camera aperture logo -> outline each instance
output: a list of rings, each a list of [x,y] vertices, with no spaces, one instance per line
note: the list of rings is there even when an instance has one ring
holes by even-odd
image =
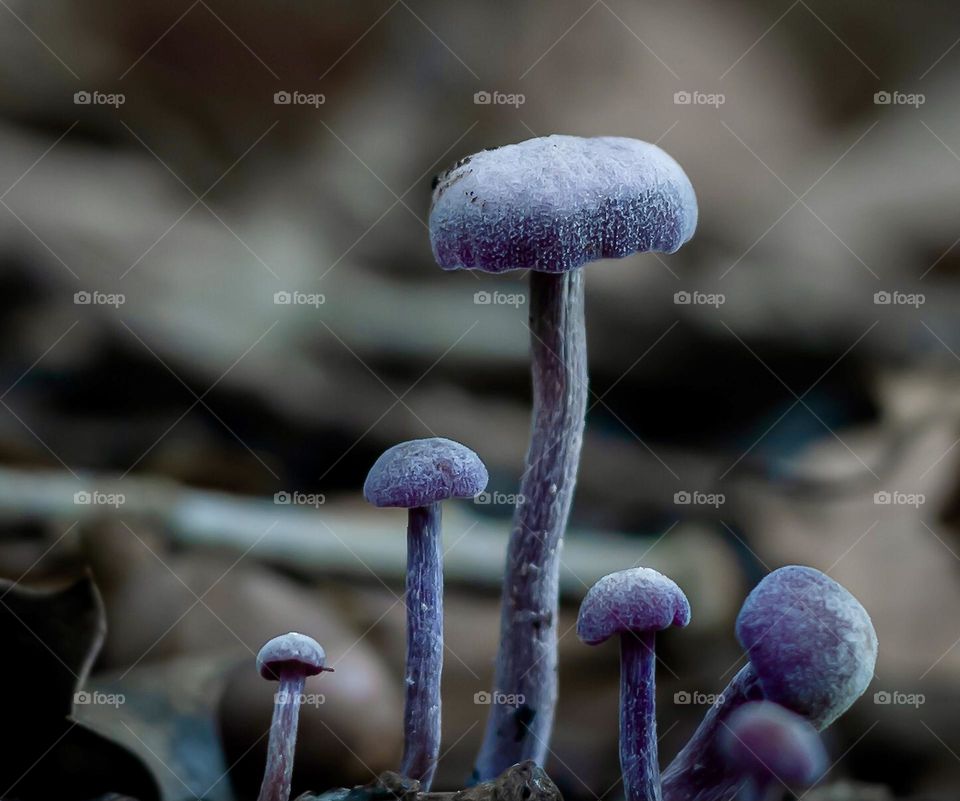
[[[325,503],[325,495],[321,493],[307,493],[299,492],[280,491],[274,494],[274,505],[308,506],[318,508]]]
[[[480,691],[474,694],[474,704],[479,705],[499,705],[515,707],[519,707],[525,703],[525,696],[522,694],[507,694],[497,691],[492,692],[484,691]]]
[[[925,95],[921,93],[907,93],[895,90],[894,91],[882,90],[874,94],[873,101],[875,105],[897,105],[910,106],[917,108],[925,103]]]
[[[674,694],[674,703],[678,705],[719,706],[725,702],[725,698],[723,694],[714,694],[704,693],[697,691],[679,691]]]
[[[911,706],[917,709],[925,703],[925,695],[921,693],[905,693],[897,691],[879,691],[874,694],[874,703],[879,705]]]
[[[273,298],[274,305],[309,306],[316,308],[326,303],[325,295],[321,293],[311,293],[300,291],[290,291],[282,290],[274,293]]]
[[[874,503],[877,505],[910,506],[916,508],[924,504],[926,499],[925,494],[921,493],[911,493],[900,491],[887,491],[877,491],[874,495]]]
[[[74,693],[73,700],[74,705],[94,705],[109,706],[117,708],[125,703],[125,695],[121,693],[106,693],[98,691],[79,691]]]
[[[925,295],[921,293],[908,293],[895,290],[893,291],[879,291],[874,294],[873,299],[874,305],[909,306],[917,309],[925,303]]]
[[[74,505],[105,506],[109,506],[113,508],[118,508],[125,503],[125,495],[122,493],[106,493],[94,490],[95,491],[78,491],[74,493],[73,499]]]
[[[121,93],[107,93],[95,90],[93,91],[81,90],[74,93],[73,99],[74,105],[86,105],[109,106],[118,108],[126,102],[125,94]]]
[[[523,293],[509,293],[498,291],[491,291],[481,290],[474,293],[473,299],[474,305],[510,306],[517,309],[526,303],[526,295]]]
[[[673,99],[674,105],[686,105],[709,106],[714,108],[718,108],[726,103],[726,98],[724,94],[720,93],[709,93],[695,90],[693,91],[678,91],[674,93]]]
[[[475,93],[473,97],[473,101],[475,105],[504,105],[516,108],[524,104],[526,99],[524,94],[520,93],[507,93],[499,91],[494,91],[480,90]]]
[[[708,293],[700,291],[688,291],[685,290],[674,293],[674,305],[710,306],[714,308],[718,308],[724,304],[726,299],[725,295],[721,293]]]
[[[314,108],[318,108],[325,103],[325,95],[321,93],[307,93],[295,90],[291,91],[281,90],[274,93],[273,98],[273,104],[279,105],[310,106]]]
[[[75,305],[110,306],[114,308],[118,308],[126,302],[126,296],[122,293],[108,293],[97,290],[89,291],[83,291],[74,292],[73,301]]]
[[[681,505],[710,506],[716,509],[725,504],[725,495],[722,493],[706,493],[699,491],[687,491],[679,491],[674,494],[674,504]]]

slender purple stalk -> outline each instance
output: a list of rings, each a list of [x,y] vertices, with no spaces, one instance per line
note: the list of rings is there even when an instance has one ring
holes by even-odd
[[[620,760],[626,801],[660,801],[661,797],[655,705],[655,633],[651,632],[621,634],[620,725]]]
[[[406,583],[407,637],[404,726],[405,738],[401,770],[403,775],[420,781],[422,791],[429,791],[436,770],[441,738],[441,678],[443,659],[443,591],[441,519],[440,503],[409,509],[407,540],[408,558]]]
[[[274,709],[269,738],[267,762],[258,801],[289,801],[300,708],[305,684],[305,676],[298,670],[281,672],[279,688],[275,696]]]
[[[505,580],[502,594],[501,637],[494,678],[496,697],[514,696],[517,705],[493,704],[474,774],[475,781],[492,780],[513,764],[529,759],[543,765],[547,753],[557,694],[557,627],[560,550],[570,510],[582,442],[588,383],[582,272],[578,269],[558,274],[530,272],[530,326],[532,337],[533,403],[532,431],[508,548]]]
[[[763,692],[752,665],[748,664],[738,672],[706,715],[694,734],[664,772],[662,778],[663,801],[729,801],[743,784],[743,776],[732,767],[720,751],[720,736],[730,715],[746,703],[763,699]]]

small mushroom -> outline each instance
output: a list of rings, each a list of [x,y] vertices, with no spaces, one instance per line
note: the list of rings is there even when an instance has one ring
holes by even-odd
[[[494,680],[495,690],[525,699],[521,706],[493,705],[474,775],[476,782],[492,779],[514,764],[531,758],[542,766],[548,749],[557,695],[557,625],[560,548],[569,515],[581,447],[588,389],[582,265],[601,259],[622,257],[638,252],[676,252],[693,234],[697,220],[697,204],[692,185],[679,165],[659,147],[638,140],[618,137],[587,138],[553,135],[481,152],[458,162],[435,181],[430,214],[430,236],[435,259],[443,269],[494,272],[531,269],[529,315],[532,347],[533,415],[530,441],[512,526],[502,598],[501,635]]]
[[[861,696],[872,678],[877,656],[877,638],[869,615],[853,595],[825,574],[811,567],[789,566],[772,571],[754,588],[742,606],[736,625],[737,638],[746,650],[749,661],[730,682],[694,734],[663,774],[663,788],[665,801],[716,801],[729,798],[739,782],[718,748],[719,733],[735,711],[749,701],[770,700],[804,717],[818,730],[823,730]]]
[[[744,782],[739,797],[740,801],[775,801],[783,796],[783,790],[792,788],[805,789],[817,783],[827,767],[827,754],[817,731],[807,720],[775,703],[762,701],[747,703],[731,714],[721,737],[721,746],[729,763]]]
[[[325,666],[325,652],[317,642],[306,635],[291,632],[272,639],[263,646],[257,656],[257,668],[263,678],[279,682],[279,688],[276,694],[269,738],[267,763],[258,801],[285,801],[289,799],[300,707],[306,677],[333,670]]]
[[[441,704],[440,687],[443,659],[443,560],[440,501],[450,498],[470,498],[483,491],[488,481],[487,470],[476,453],[462,444],[443,438],[430,438],[405,442],[392,447],[381,455],[370,470],[364,485],[364,496],[373,506],[408,508],[406,601],[407,617],[407,643],[405,689],[403,775],[419,781],[424,792],[429,790],[436,769],[441,735]]]
[[[658,801],[661,797],[655,710],[655,634],[671,626],[685,627],[690,621],[690,607],[687,599],[676,583],[656,571],[646,568],[634,568],[617,572],[600,579],[588,592],[581,605],[577,625],[578,636],[587,645],[597,645],[618,634],[620,638],[621,679],[620,688],[620,762],[627,801]]]

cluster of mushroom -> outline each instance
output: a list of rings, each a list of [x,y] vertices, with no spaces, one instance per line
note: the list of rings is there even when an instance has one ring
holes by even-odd
[[[557,696],[557,633],[560,550],[572,502],[582,440],[588,388],[582,267],[593,261],[644,252],[674,252],[694,234],[698,207],[691,183],[678,164],[659,147],[630,138],[549,136],[475,154],[458,162],[435,181],[430,214],[430,244],[441,268],[499,272],[530,269],[533,401],[532,430],[508,547],[501,605],[501,635],[493,681],[497,697],[514,697],[517,704],[493,704],[472,781],[488,781],[520,761],[545,763]],[[712,801],[740,796],[745,801],[770,797],[779,784],[809,784],[823,772],[824,753],[816,733],[838,717],[867,687],[876,657],[876,638],[867,613],[846,590],[813,568],[789,567],[772,572],[751,592],[737,620],[737,634],[750,659],[661,778],[658,761],[655,710],[655,632],[690,622],[690,604],[676,583],[649,568],[633,568],[606,576],[587,592],[580,611],[577,633],[592,646],[619,634],[621,650],[620,756],[627,801]],[[363,495],[375,506],[408,508],[406,601],[407,617],[403,773],[429,791],[439,757],[443,650],[443,562],[440,503],[449,498],[471,498],[486,489],[488,473],[475,451],[448,439],[436,437],[402,443],[387,450],[370,468]],[[292,633],[265,645],[259,660],[263,675],[280,678],[282,697],[302,690],[304,676],[324,670],[323,650],[309,638]],[[261,801],[287,801],[298,712],[277,701]]]
[[[790,566],[771,571],[749,594],[736,620],[736,634],[749,660],[725,688],[693,736],[661,777],[658,758],[654,693],[655,633],[673,626],[687,626],[691,607],[675,582],[648,568],[633,568],[605,576],[590,589],[581,606],[576,630],[582,641],[593,646],[619,634],[621,652],[620,756],[626,801],[731,801],[770,801],[782,796],[782,789],[811,786],[823,775],[827,757],[817,734],[846,711],[865,690],[873,676],[878,640],[867,612],[847,590],[820,571],[810,567]]]

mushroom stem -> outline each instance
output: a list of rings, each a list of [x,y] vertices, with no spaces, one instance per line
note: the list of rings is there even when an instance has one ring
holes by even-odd
[[[419,781],[423,791],[429,791],[436,769],[441,737],[441,699],[440,690],[443,656],[443,591],[441,519],[440,503],[409,509],[407,540],[408,558],[406,587],[407,633],[406,673],[405,677],[404,750],[401,768],[403,775]]]
[[[272,722],[269,737],[267,762],[258,801],[288,801],[290,795],[292,774],[301,700],[305,683],[305,676],[300,673],[284,672],[280,676],[279,686],[275,699]]]
[[[620,761],[626,801],[661,801],[661,796],[655,704],[655,632],[633,633],[621,634],[620,729]]]
[[[726,721],[733,712],[747,702],[761,700],[764,696],[753,666],[748,663],[736,675],[724,690],[720,699],[712,706],[691,738],[663,773],[662,786],[664,801],[725,801],[735,796],[739,787],[743,784],[743,778],[735,772],[720,751],[719,736],[726,726]]]
[[[587,357],[585,336],[583,275],[579,268],[560,274],[530,271],[530,326],[532,337],[533,413],[531,437],[509,541],[501,611],[501,635],[494,680],[497,697],[513,696],[517,704],[493,704],[474,774],[474,781],[492,780],[512,765],[530,758],[542,766],[548,749],[557,693],[557,625],[560,549],[569,514],[581,448],[587,397]]]

